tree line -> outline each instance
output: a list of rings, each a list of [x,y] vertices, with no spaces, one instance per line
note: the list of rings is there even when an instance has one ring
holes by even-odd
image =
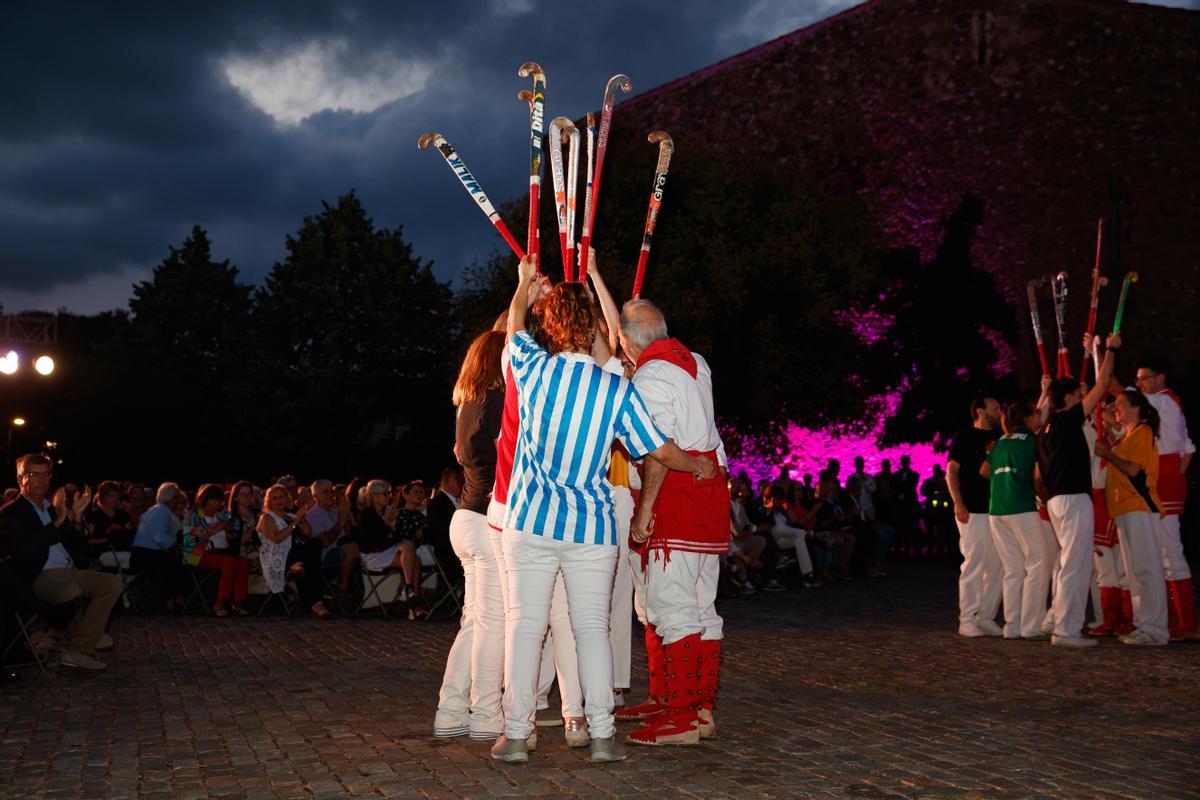
[[[192,481],[278,475],[433,477],[453,459],[452,384],[468,341],[491,324],[510,297],[516,260],[500,251],[465,271],[457,286],[437,279],[397,229],[378,228],[353,191],[305,218],[261,286],[248,285],[199,225],[134,289],[128,312],[59,316],[60,371],[51,381],[10,381],[2,404],[31,418],[13,448],[21,452],[55,441],[62,474],[90,480],[111,476]],[[731,165],[715,154],[671,175],[643,294],[662,305],[673,334],[707,357],[713,368],[718,412],[733,450],[744,435],[771,436],[788,420],[812,426],[866,419],[871,398],[903,387],[904,399],[887,429],[890,440],[928,441],[935,432],[958,426],[971,394],[1013,380],[994,369],[1000,343],[1016,341],[1015,321],[992,279],[971,264],[970,241],[985,212],[980,201],[968,196],[946,222],[944,246],[932,260],[879,247],[869,218],[852,193],[761,172],[730,181]],[[619,301],[628,295],[645,209],[645,175],[608,170],[597,226],[598,260]],[[557,236],[543,236],[543,267],[553,276],[560,274]],[[525,209],[516,201],[502,210],[514,230],[524,229]],[[553,225],[554,209],[549,204],[540,214]]]

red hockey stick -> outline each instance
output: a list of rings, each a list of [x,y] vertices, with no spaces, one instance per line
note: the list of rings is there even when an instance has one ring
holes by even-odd
[[[586,116],[587,136],[587,165],[584,208],[580,247],[579,251],[581,267],[575,271],[581,281],[583,269],[582,264],[586,259],[584,255],[591,239],[592,194],[594,174],[595,141],[596,127],[595,116],[593,112],[587,112]]]
[[[1027,282],[1027,297],[1029,305],[1034,336],[1038,351],[1043,375],[1049,375],[1049,370],[1041,327],[1036,289],[1045,284],[1045,278],[1037,278]]]
[[[629,77],[623,74],[616,74],[606,83],[600,125],[596,143],[595,166],[583,234],[580,245],[579,278],[583,282],[587,273],[587,257],[594,228],[602,168],[611,126],[611,119],[618,89],[629,95],[632,91],[632,83]]]
[[[564,141],[569,142],[566,193],[567,219],[566,252],[566,262],[570,268],[567,280],[573,280],[575,271],[575,230],[577,214],[577,198],[579,159],[580,133],[572,123],[570,127],[564,131]]]
[[[631,297],[635,299],[640,297],[646,267],[669,166],[674,147],[672,138],[665,131],[653,131],[648,136],[648,142],[659,144],[659,153],[643,236]]]
[[[1091,341],[1094,334],[1097,317],[1099,291],[1101,287],[1107,284],[1107,279],[1100,274],[1101,263],[1103,228],[1103,217],[1098,222],[1097,229],[1095,259],[1092,274],[1092,280],[1087,328],[1087,340]],[[1090,353],[1085,346],[1080,376],[1085,375],[1088,360]]]
[[[1067,276],[1065,272],[1060,272],[1052,279],[1051,287],[1058,338],[1057,365],[1057,377],[1070,377],[1068,349],[1065,337],[1065,316],[1068,291],[1067,286]]]
[[[418,147],[424,151],[432,143],[445,160],[465,188],[507,243],[518,259],[525,259],[525,252],[518,243],[482,189],[480,185],[457,153],[441,134],[436,132],[422,134],[418,141]]]
[[[542,157],[543,151],[546,75],[541,66],[534,62],[526,62],[519,67],[518,76],[533,78],[533,94],[531,102],[530,123],[530,135],[529,220],[527,240],[527,250],[531,254],[540,256],[540,238],[538,218]]]

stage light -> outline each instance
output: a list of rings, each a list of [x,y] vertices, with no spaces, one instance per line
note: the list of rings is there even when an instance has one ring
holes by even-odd
[[[37,372],[43,376],[47,376],[53,373],[56,365],[54,359],[49,356],[43,355],[36,359],[34,363],[34,367]]]
[[[10,351],[2,358],[0,358],[0,374],[4,374],[9,375],[13,374],[17,371],[19,364],[19,355],[14,351]]]
[[[12,418],[12,425],[19,427],[26,425],[26,419],[20,416]]]

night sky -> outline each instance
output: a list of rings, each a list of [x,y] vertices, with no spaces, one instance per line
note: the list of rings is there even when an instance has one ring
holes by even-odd
[[[531,0],[492,0],[488,2],[388,3],[27,3],[8,8],[0,28],[0,67],[6,77],[0,125],[0,300],[6,311],[64,307],[82,314],[126,306],[131,287],[198,223],[210,232],[217,259],[230,258],[248,281],[258,282],[284,253],[283,238],[326,201],[355,188],[379,227],[401,226],[417,252],[448,280],[501,244],[438,155],[415,148],[420,133],[438,129],[453,143],[494,201],[518,197],[527,190],[528,113],[515,94],[531,84],[515,74],[522,61],[537,60],[548,72],[547,119],[598,109],[605,81],[617,71],[629,74],[638,93],[858,4],[853,0],[753,0],[747,4],[697,0],[685,3],[608,2],[539,4]],[[1164,5],[1200,6],[1200,0],[1174,0]]]

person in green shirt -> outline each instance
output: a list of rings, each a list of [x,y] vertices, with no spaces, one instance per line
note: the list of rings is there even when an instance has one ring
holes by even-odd
[[[1040,414],[1031,402],[1018,400],[1007,407],[1002,419],[1004,435],[991,450],[979,472],[990,481],[989,522],[991,535],[1003,566],[1002,593],[1005,622],[1002,635],[1008,639],[1049,639],[1040,629],[1047,610],[1047,599],[1055,552],[1047,540],[1037,511],[1035,490],[1036,438],[1032,432],[1040,423]]]

